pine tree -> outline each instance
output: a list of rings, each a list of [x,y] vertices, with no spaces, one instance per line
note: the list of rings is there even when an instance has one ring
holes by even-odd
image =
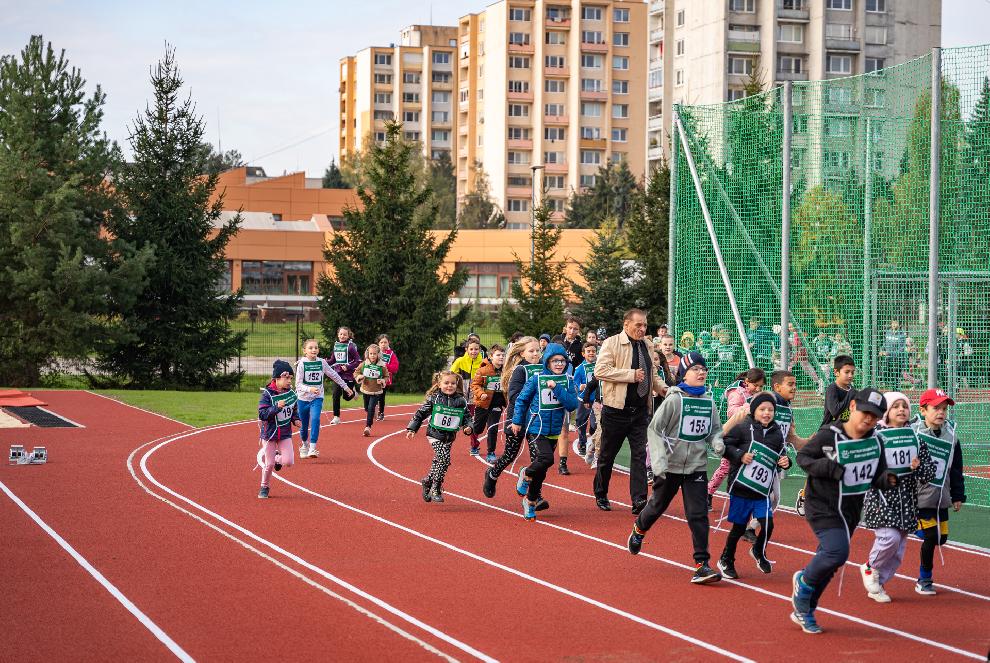
[[[335,159],[332,159],[331,163],[327,168],[323,176],[322,184],[323,188],[334,189],[344,189],[349,188],[343,177],[340,169],[337,165]]]
[[[0,385],[35,386],[58,360],[85,360],[99,338],[113,338],[119,331],[115,309],[133,302],[149,260],[146,252],[135,253],[121,238],[101,239],[101,223],[124,212],[105,179],[122,165],[118,147],[109,141],[101,129],[105,96],[99,86],[87,99],[81,72],[69,65],[63,50],[58,56],[42,36],[32,36],[20,55],[0,57]]]
[[[387,333],[402,362],[395,382],[396,390],[417,391],[427,388],[433,373],[443,366],[457,329],[469,312],[468,307],[449,317],[448,300],[467,281],[465,273],[441,274],[440,270],[456,236],[456,229],[437,242],[431,232],[438,211],[429,186],[420,182],[416,147],[401,140],[401,124],[387,123],[385,144],[369,146],[364,171],[368,186],[358,191],[363,206],[345,210],[346,232],[334,234],[323,254],[333,271],[318,280],[323,335],[331,343],[341,325],[353,329],[361,346],[371,343],[381,333]]]
[[[587,261],[578,268],[587,285],[572,284],[573,294],[581,301],[572,310],[587,328],[596,329],[617,330],[621,322],[624,312],[636,304],[636,288],[633,283],[634,271],[632,265],[626,260],[622,237],[614,220],[608,219],[596,232],[594,238],[587,240],[590,249]]]
[[[637,207],[642,190],[625,161],[615,162],[610,161],[600,167],[596,175],[595,184],[589,189],[573,193],[565,213],[565,225],[570,228],[598,228],[608,218],[614,219],[621,231],[630,216]]]
[[[129,138],[135,161],[122,173],[116,185],[125,198],[130,216],[111,225],[112,234],[155,251],[156,262],[138,301],[126,314],[123,322],[131,338],[110,345],[101,354],[101,366],[134,386],[176,388],[224,388],[238,383],[240,373],[223,374],[225,364],[240,351],[245,335],[232,332],[229,322],[236,314],[241,294],[223,294],[217,288],[226,271],[225,248],[238,229],[240,216],[221,223],[222,196],[210,203],[219,176],[205,173],[201,144],[204,127],[191,98],[179,99],[183,82],[175,61],[174,49],[168,46],[162,59],[150,71],[154,97],[149,107],[135,119]]]
[[[201,145],[205,158],[204,174],[219,174],[231,169],[240,167],[245,165],[242,154],[238,150],[234,149],[221,152],[215,149],[211,143],[203,141]]]
[[[453,229],[456,222],[457,203],[456,180],[453,164],[448,151],[441,151],[437,157],[428,163],[430,187],[432,191],[437,208],[437,215],[434,227],[438,229]]]
[[[664,159],[650,174],[642,204],[637,213],[631,215],[626,226],[626,245],[636,261],[639,278],[636,283],[636,301],[638,306],[649,312],[650,319],[659,322],[667,318],[668,265],[669,255],[668,245],[670,178],[672,172]]]
[[[499,327],[507,338],[517,331],[536,336],[542,333],[553,333],[562,326],[564,307],[569,288],[564,262],[555,259],[555,254],[562,230],[551,223],[551,209],[545,197],[543,202],[535,211],[535,218],[531,232],[533,248],[533,259],[527,264],[516,254],[514,263],[521,278],[513,281],[511,291],[514,303],[506,302],[501,305],[498,317]]]
[[[474,188],[466,195],[458,217],[458,227],[465,229],[482,229],[490,227],[498,227],[504,222],[504,218],[497,210],[490,197],[490,188],[487,175],[480,163],[476,162],[471,166],[475,174]]]

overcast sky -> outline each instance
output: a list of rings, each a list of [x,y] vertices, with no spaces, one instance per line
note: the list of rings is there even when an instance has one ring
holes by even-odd
[[[208,141],[239,150],[252,164],[263,166],[269,175],[305,169],[310,176],[319,176],[337,151],[339,59],[368,46],[397,42],[401,28],[418,22],[454,26],[461,15],[482,9],[490,0],[396,0],[273,2],[214,0],[189,1],[129,0],[0,0],[0,56],[19,52],[32,34],[41,34],[57,49],[64,49],[71,64],[79,68],[91,87],[100,84],[107,96],[104,130],[130,153],[126,143],[129,126],[150,97],[149,68],[162,55],[166,40],[176,48],[177,60],[188,89],[206,121]],[[958,46],[990,42],[990,0],[943,0],[943,46]]]

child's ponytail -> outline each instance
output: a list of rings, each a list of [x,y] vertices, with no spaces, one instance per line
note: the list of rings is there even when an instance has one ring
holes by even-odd
[[[517,365],[522,361],[522,354],[525,350],[528,344],[538,340],[531,336],[523,336],[514,342],[504,362],[500,380],[503,392],[508,393],[508,386],[512,373]]]

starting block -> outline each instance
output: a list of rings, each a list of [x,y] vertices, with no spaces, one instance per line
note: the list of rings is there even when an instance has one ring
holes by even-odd
[[[46,447],[34,447],[30,453],[27,453],[23,445],[11,445],[9,455],[9,463],[18,465],[31,464],[45,464],[47,461],[47,451]]]

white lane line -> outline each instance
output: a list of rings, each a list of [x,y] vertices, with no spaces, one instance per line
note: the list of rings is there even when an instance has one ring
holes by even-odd
[[[0,489],[37,524],[40,528],[54,540],[87,572],[112,596],[180,660],[186,662],[194,662],[193,658],[144,613],[99,571],[94,567],[63,538],[46,523],[0,480]]]
[[[936,583],[937,587],[981,600],[990,602],[990,596],[985,595],[941,583]],[[567,493],[593,500],[595,495],[575,490],[549,482],[542,484]],[[813,556],[813,551],[772,540],[768,542],[768,546],[775,546]],[[680,522],[687,523],[686,519],[665,512],[662,517]],[[895,577],[911,582],[912,586],[917,582],[915,578],[897,573]],[[858,568],[862,564],[848,559],[846,565]],[[632,506],[619,500],[611,499],[612,503],[626,507]],[[728,529],[721,527],[711,527],[712,531],[728,532]],[[505,474],[516,475],[513,471],[507,469]],[[490,467],[483,459],[479,459],[486,467]]]
[[[819,607],[818,611],[914,641],[977,660],[985,661],[985,657],[956,647],[905,631],[830,609]],[[629,553],[625,546],[584,532],[549,522],[538,518],[537,524],[561,531]],[[367,454],[372,463],[387,473],[410,483],[419,484],[418,480],[404,476],[380,463],[374,456],[374,448],[389,435],[376,440],[369,446]],[[791,597],[737,580],[724,579],[724,582],[742,587],[790,603]],[[444,494],[460,498],[472,503],[519,518],[521,513],[505,509],[492,504],[445,490]],[[656,560],[685,570],[694,571],[693,567],[681,563],[644,552],[640,552],[638,556]]]
[[[108,400],[116,404],[143,412],[181,425],[188,428],[195,428],[195,427],[181,421],[153,411],[101,394],[88,390],[81,390],[85,393]]]
[[[151,455],[166,445],[198,434],[206,430],[213,430],[242,424],[246,422],[238,422],[231,424],[224,424],[205,429],[201,429],[171,437],[155,445],[144,454],[139,462],[143,475],[156,487],[183,502],[277,553],[314,573],[376,605],[397,617],[425,631],[471,656],[487,663],[494,663],[496,660],[465,643],[397,608],[383,600],[330,573],[268,540],[216,513],[160,483],[150,472],[147,467],[147,462]]]

